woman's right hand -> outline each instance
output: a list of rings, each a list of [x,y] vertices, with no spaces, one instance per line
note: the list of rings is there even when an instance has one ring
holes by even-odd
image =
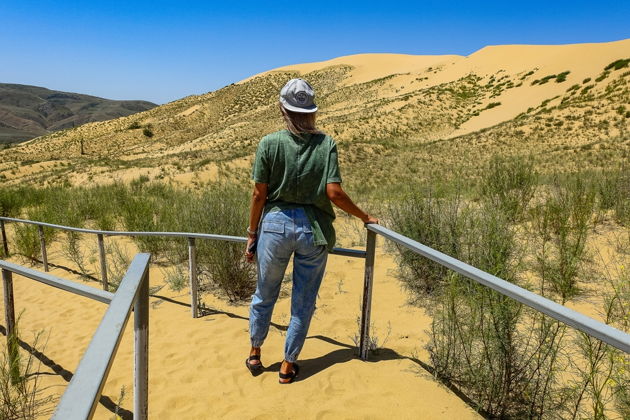
[[[366,224],[379,224],[379,220],[367,214],[366,213],[366,218],[362,219],[363,223]]]

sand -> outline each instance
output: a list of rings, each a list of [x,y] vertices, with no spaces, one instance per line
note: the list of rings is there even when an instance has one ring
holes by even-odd
[[[429,67],[438,67],[447,63],[455,63],[464,57],[456,55],[418,55],[396,54],[381,53],[379,54],[359,54],[340,57],[325,61],[287,66],[272,70],[273,71],[296,71],[302,73],[306,73],[332,66],[341,65],[346,65],[354,67],[350,73],[352,78],[350,84],[362,83],[394,74],[419,73]]]
[[[210,295],[204,295],[204,302],[210,310],[201,318],[191,319],[188,290],[174,292],[165,287],[150,298],[150,380],[149,413],[151,418],[169,419],[254,418],[455,418],[459,419],[478,418],[477,414],[452,392],[436,381],[423,366],[430,362],[425,348],[430,319],[422,310],[407,304],[406,295],[394,275],[395,262],[380,248],[377,254],[373,306],[373,335],[385,346],[366,363],[357,359],[353,337],[357,334],[363,276],[363,261],[331,255],[308,338],[300,358],[302,369],[301,379],[288,387],[277,384],[277,370],[283,354],[284,334],[282,329],[272,327],[263,349],[263,362],[269,371],[255,378],[245,369],[244,360],[248,351],[248,308],[246,304],[231,305]],[[31,344],[34,332],[45,330],[48,340],[43,352],[50,361],[40,368],[42,385],[48,387],[46,393],[62,394],[106,308],[103,304],[15,276],[14,281],[16,312],[21,314],[21,339]],[[99,419],[113,418],[112,410],[124,385],[126,393],[121,405],[124,410],[132,410],[132,384],[133,334],[131,323],[127,327],[103,393],[94,418]],[[289,317],[289,298],[283,294],[275,309],[273,323],[287,325]],[[68,265],[56,244],[52,244],[48,257],[52,263]],[[153,265],[150,272],[152,286],[163,285],[163,269]],[[52,268],[52,274],[78,281],[64,270]]]

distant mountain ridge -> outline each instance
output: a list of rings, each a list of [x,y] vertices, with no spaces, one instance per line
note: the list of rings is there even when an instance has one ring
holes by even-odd
[[[0,143],[9,143],[20,142],[56,131],[81,125],[88,122],[102,121],[121,117],[151,109],[158,105],[147,101],[129,100],[112,100],[81,94],[51,90],[46,88],[28,85],[0,83]]]

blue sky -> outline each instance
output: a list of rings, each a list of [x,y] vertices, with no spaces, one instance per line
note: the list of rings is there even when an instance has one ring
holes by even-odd
[[[1,0],[0,5],[0,82],[29,84],[117,99],[141,99],[163,103],[189,95],[208,92],[257,73],[283,65],[322,60],[355,53],[382,52],[417,54],[469,54],[487,45],[506,44],[553,44],[613,41],[630,37],[630,1],[508,1],[364,1],[354,2],[332,1],[160,1],[51,1]]]

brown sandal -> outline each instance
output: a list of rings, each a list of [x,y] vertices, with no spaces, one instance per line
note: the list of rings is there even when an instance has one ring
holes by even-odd
[[[261,362],[260,361],[260,355],[251,355],[245,360],[245,364],[246,366],[253,376],[257,376],[261,374],[263,372],[264,368]],[[255,364],[249,363],[253,360],[258,360],[260,363]]]
[[[293,371],[290,373],[285,373],[287,374],[280,372],[279,375],[279,383],[282,384],[289,384],[293,382],[297,377],[299,373],[299,367],[296,362],[293,365]],[[280,381],[280,379],[289,379],[289,381],[285,382]]]

